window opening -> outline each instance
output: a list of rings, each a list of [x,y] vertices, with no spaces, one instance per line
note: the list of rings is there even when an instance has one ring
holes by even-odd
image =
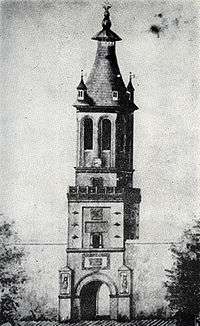
[[[78,90],[78,99],[79,99],[83,100],[84,98],[84,91],[82,90]]]
[[[102,150],[110,150],[111,146],[111,124],[110,120],[106,119],[103,119],[102,122]]]
[[[131,93],[128,91],[126,92],[129,100],[131,100]]]
[[[93,123],[92,119],[88,118],[84,120],[84,148],[85,150],[89,150],[93,149]]]
[[[115,100],[118,100],[118,91],[114,91],[112,92],[113,100],[117,101]]]
[[[94,248],[102,248],[102,234],[100,233],[92,233],[91,236],[91,246]]]

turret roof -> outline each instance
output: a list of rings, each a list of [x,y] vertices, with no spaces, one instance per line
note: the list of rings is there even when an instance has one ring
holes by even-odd
[[[83,77],[83,72],[81,69],[81,80],[78,86],[77,85],[77,90],[87,90],[87,88],[84,82]]]
[[[88,96],[93,100],[93,105],[98,106],[110,106],[115,107],[120,105],[120,103],[124,102],[124,98],[126,90],[119,68],[115,52],[115,41],[122,40],[119,36],[110,30],[111,25],[110,16],[109,10],[111,6],[107,5],[103,7],[105,8],[104,17],[102,23],[103,29],[95,35],[92,39],[99,41],[98,44],[95,61],[92,69],[88,79],[86,83]],[[118,91],[118,100],[113,100],[112,91]]]
[[[130,77],[129,82],[127,86],[127,90],[131,92],[132,90],[133,92],[134,88],[132,84],[132,74],[130,71]]]

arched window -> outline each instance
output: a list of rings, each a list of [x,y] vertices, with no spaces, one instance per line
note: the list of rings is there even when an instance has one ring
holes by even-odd
[[[118,99],[118,91],[113,91],[112,94],[114,102],[115,101],[119,100]]]
[[[84,90],[78,90],[78,99],[83,100],[84,100]]]
[[[111,146],[111,123],[109,119],[103,119],[102,122],[102,131],[101,138],[102,146],[102,150],[110,150]]]
[[[102,238],[102,234],[100,233],[91,233],[91,239],[90,237],[91,247],[96,248],[101,248],[103,247],[102,242],[103,242]]]
[[[91,118],[86,118],[84,121],[84,149],[87,150],[92,150],[93,148],[93,122]]]

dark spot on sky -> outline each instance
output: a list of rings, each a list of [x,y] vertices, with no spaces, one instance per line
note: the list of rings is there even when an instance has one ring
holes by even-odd
[[[150,29],[150,33],[151,31],[152,33],[157,35],[158,38],[159,36],[159,34],[161,30],[161,27],[156,25],[151,25]]]
[[[180,25],[179,24],[179,19],[177,18],[175,18],[174,21],[173,21],[176,26]]]
[[[155,18],[156,17],[162,18],[163,16],[163,14],[161,13],[157,14],[155,14]]]

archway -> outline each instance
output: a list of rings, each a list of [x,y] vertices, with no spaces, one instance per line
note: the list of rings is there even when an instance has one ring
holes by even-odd
[[[81,290],[80,295],[81,320],[82,319],[86,320],[105,319],[109,319],[110,317],[110,291],[107,285],[101,281],[95,280],[97,281],[92,281],[84,285]]]
[[[101,305],[102,301],[102,294],[107,297],[106,302],[110,302],[107,305],[109,308],[110,319],[117,319],[118,313],[118,309],[117,286],[109,276],[103,273],[99,272],[94,272],[82,278],[78,282],[75,287],[75,294],[76,298],[73,304],[75,313],[73,318],[84,319],[96,319],[99,317],[98,314],[101,313],[101,318],[103,318],[103,314],[106,314],[107,314]],[[98,300],[98,306],[96,305]],[[102,288],[104,286],[104,291]],[[108,316],[106,315],[106,319]]]

